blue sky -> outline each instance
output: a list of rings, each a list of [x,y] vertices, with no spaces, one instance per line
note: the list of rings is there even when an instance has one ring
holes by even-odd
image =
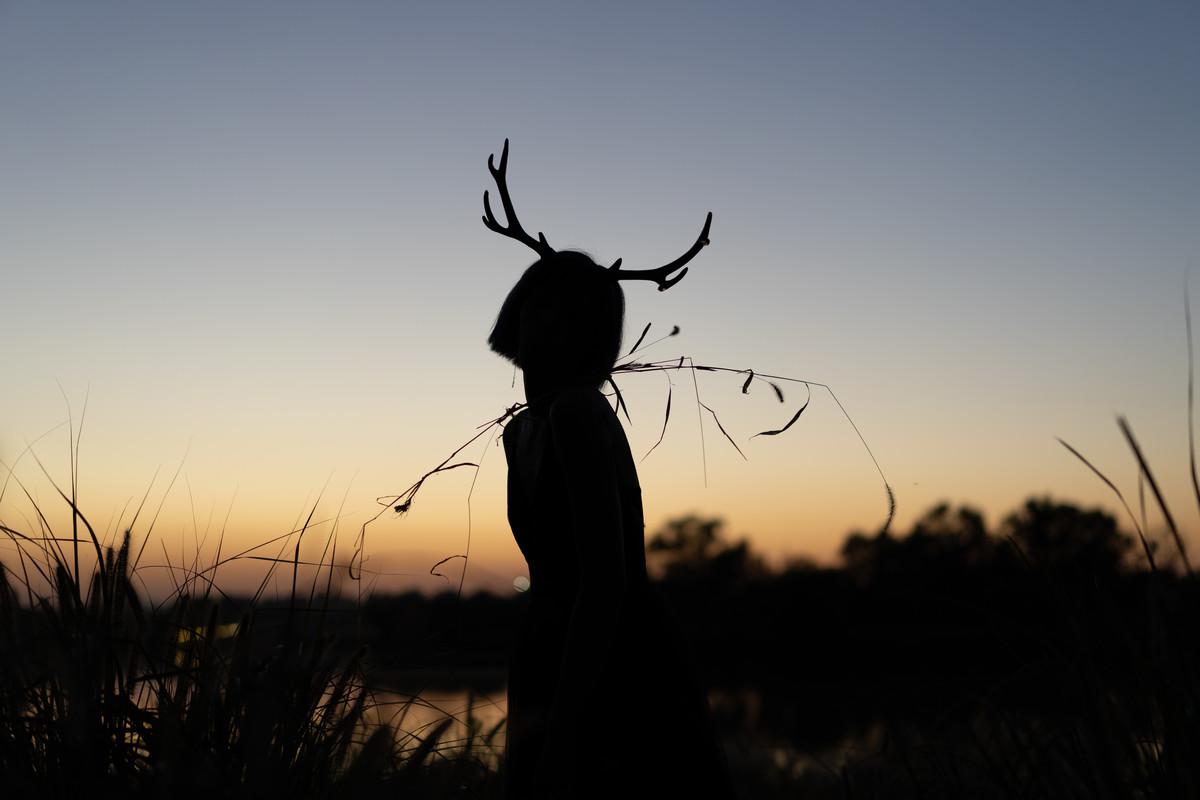
[[[168,499],[181,521],[163,536],[192,536],[191,510],[234,507],[231,522],[245,542],[282,530],[323,485],[360,521],[378,496],[402,489],[520,395],[510,370],[483,343],[501,299],[532,256],[480,222],[487,156],[511,139],[510,185],[523,221],[552,241],[637,268],[665,263],[688,246],[711,209],[713,243],[671,292],[629,287],[628,341],[648,322],[683,331],[649,353],[827,382],[854,416],[896,489],[901,524],[939,499],[978,504],[994,518],[1033,492],[1108,504],[1109,498],[1052,439],[1063,435],[1126,482],[1136,476],[1115,432],[1113,412],[1127,412],[1181,507],[1187,497],[1183,277],[1197,263],[1200,210],[1200,13],[1193,4],[893,3],[53,3],[0,2],[0,274],[8,346],[1,351],[0,460],[67,417],[58,383],[76,408],[89,399],[82,482],[100,518],[142,490],[157,466],[185,460],[188,495]],[[792,435],[753,440],[745,464],[707,428],[708,487],[698,469],[699,420],[677,413],[666,445],[641,465],[649,528],[687,510],[721,514],[769,551],[831,555],[848,528],[877,525],[882,506],[878,476],[833,403],[820,394]],[[463,548],[465,485],[447,481],[445,491],[379,544],[378,563],[421,565]],[[471,520],[480,579],[502,585],[521,568],[502,516],[503,459],[496,454],[479,475]],[[703,387],[738,440],[790,417],[794,395],[783,409],[705,376]],[[634,450],[657,439],[666,382],[635,380]],[[44,461],[61,463],[65,441],[48,438]]]

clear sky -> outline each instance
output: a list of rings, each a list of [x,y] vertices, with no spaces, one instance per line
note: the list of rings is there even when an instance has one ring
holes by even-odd
[[[634,267],[659,266],[684,251],[712,210],[712,243],[671,291],[627,284],[627,347],[646,323],[682,332],[645,353],[828,383],[858,424],[895,489],[900,529],[939,499],[976,504],[994,521],[1032,493],[1112,506],[1105,489],[1052,438],[1071,440],[1134,496],[1137,476],[1113,420],[1126,412],[1189,532],[1197,519],[1188,488],[1183,276],[1200,258],[1200,13],[1194,3],[809,3],[111,2],[0,2],[0,289],[5,335],[0,357],[0,460],[13,465],[27,444],[87,406],[78,484],[83,508],[110,537],[129,498],[159,501],[180,464],[145,562],[180,561],[227,519],[226,553],[283,534],[316,503],[318,521],[341,515],[339,561],[380,495],[397,494],[522,395],[511,368],[484,343],[503,297],[533,254],[485,229],[480,218],[487,156],[511,138],[510,183],[522,220],[552,242]],[[690,374],[678,373],[666,442],[640,465],[648,533],[681,513],[716,514],[767,554],[831,558],[848,529],[877,527],[887,506],[872,462],[829,396],[818,390],[803,418],[783,436],[746,438],[789,419],[804,391],[788,383],[783,406],[761,385],[742,397],[737,376],[699,374],[699,392],[750,457],[745,463],[706,419],[702,436]],[[488,446],[467,514],[470,469],[429,481],[406,518],[384,515],[369,531],[365,552],[382,588],[457,586],[461,559],[428,576],[430,566],[469,547],[468,586],[508,587],[524,568],[504,520],[504,454]],[[635,454],[657,440],[668,383],[663,374],[625,378]],[[46,468],[61,481],[68,466],[65,427],[35,445]],[[15,470],[54,521],[53,491],[27,455]],[[0,519],[24,530],[32,524],[29,503],[10,485]],[[242,561],[227,574],[234,589],[264,565]]]

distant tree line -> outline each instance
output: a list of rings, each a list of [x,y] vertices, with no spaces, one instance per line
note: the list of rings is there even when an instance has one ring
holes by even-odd
[[[1149,584],[1179,600],[1167,607],[1195,608],[1196,584],[1170,569],[1148,570],[1141,546],[1108,513],[1035,497],[989,530],[980,512],[940,503],[916,520],[905,534],[853,532],[844,540],[837,565],[822,566],[798,557],[773,570],[745,539],[728,541],[721,519],[686,516],[672,520],[647,540],[647,557],[657,584],[677,618],[704,680],[712,687],[754,690],[762,700],[741,721],[814,748],[827,745],[888,719],[970,717],[984,703],[1047,714],[1068,713],[1082,700],[1068,689],[1086,690],[1078,680],[1064,684],[1059,673],[1073,659],[1086,657],[1091,681],[1128,691],[1134,652],[1152,646],[1143,598]],[[360,623],[374,663],[383,673],[426,674],[423,683],[469,681],[497,687],[527,596],[504,598],[484,593],[458,599],[451,591],[431,598],[414,593],[372,596],[360,611]]]

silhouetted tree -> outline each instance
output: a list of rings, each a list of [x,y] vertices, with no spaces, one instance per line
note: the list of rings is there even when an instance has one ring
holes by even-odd
[[[988,535],[983,515],[966,505],[954,509],[944,502],[934,507],[915,522],[907,537],[895,537],[884,531],[871,538],[857,531],[849,535],[842,546],[841,555],[848,575],[861,585],[881,580],[931,574],[948,575],[961,574],[963,570],[991,565],[995,554],[995,543]]]
[[[1009,515],[1003,522],[1002,532],[1008,535],[1033,567],[1050,569],[1057,572],[1085,574],[1095,577],[1113,577],[1127,566],[1127,559],[1134,544],[1133,538],[1119,531],[1115,518],[1102,510],[1083,510],[1074,505],[1054,502],[1048,498],[1028,499],[1023,508]]]
[[[770,571],[761,557],[752,551],[748,540],[744,538],[729,544],[721,533],[725,520],[718,518],[701,518],[693,514],[667,521],[664,528],[651,537],[647,544],[648,557],[658,578],[667,581],[711,581],[725,586],[749,579],[766,577]]]

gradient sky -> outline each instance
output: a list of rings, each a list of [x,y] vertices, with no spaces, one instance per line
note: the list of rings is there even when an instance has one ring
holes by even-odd
[[[339,514],[339,561],[380,495],[397,494],[522,395],[511,368],[484,344],[502,298],[533,255],[480,222],[487,156],[511,138],[510,183],[522,220],[552,242],[634,267],[658,266],[687,249],[711,209],[713,242],[669,293],[627,284],[627,347],[646,322],[683,331],[644,354],[810,379],[831,386],[859,426],[896,491],[900,529],[938,500],[975,504],[994,521],[1032,493],[1113,507],[1105,488],[1053,440],[1062,435],[1135,496],[1137,475],[1113,419],[1127,413],[1188,532],[1197,528],[1188,485],[1183,277],[1200,257],[1200,12],[1195,4],[993,3],[316,3],[0,2],[0,294],[6,338],[0,354],[0,459],[12,465],[27,445],[88,403],[78,481],[83,508],[109,536],[161,468],[150,502],[154,506],[181,463],[145,562],[183,559],[227,520],[226,553],[284,533],[316,503],[318,521]],[[742,397],[737,376],[699,374],[699,391],[750,457],[744,463],[705,419],[705,459],[690,374],[678,373],[667,441],[640,465],[648,533],[681,513],[718,514],[767,554],[831,558],[848,529],[877,527],[887,508],[878,473],[834,402],[819,389],[797,426],[778,437],[746,437],[787,421],[804,396],[794,384],[780,406],[764,384]],[[406,519],[385,515],[369,529],[366,552],[380,588],[457,586],[461,559],[428,576],[432,564],[471,545],[466,587],[507,588],[524,569],[504,519],[504,454],[481,441],[469,457],[485,455],[468,511],[469,469],[429,482]],[[647,374],[624,379],[635,454],[658,438],[668,379]],[[65,426],[40,439],[35,452],[60,481],[69,464]],[[15,470],[54,521],[63,519],[48,483],[27,455]],[[26,530],[33,511],[10,485],[0,520]],[[262,570],[262,562],[239,562],[226,577],[234,589]]]

